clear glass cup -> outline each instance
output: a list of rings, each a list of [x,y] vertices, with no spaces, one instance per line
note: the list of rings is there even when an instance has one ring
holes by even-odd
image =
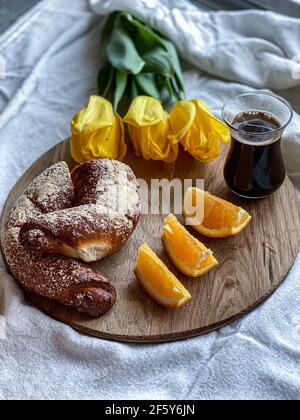
[[[229,99],[225,104],[223,110],[223,117],[230,129],[232,140],[224,171],[225,180],[229,188],[236,194],[245,198],[257,199],[269,196],[279,189],[285,181],[286,175],[286,170],[281,149],[283,133],[293,118],[293,111],[291,105],[282,98],[271,93],[265,92],[251,92]]]

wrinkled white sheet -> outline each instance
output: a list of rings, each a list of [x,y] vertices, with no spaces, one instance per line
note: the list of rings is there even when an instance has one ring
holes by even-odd
[[[142,346],[117,343],[86,337],[50,319],[24,302],[23,295],[11,277],[2,270],[0,276],[0,399],[76,399],[80,398],[101,399],[166,399],[216,399],[300,399],[300,312],[299,257],[289,276],[276,293],[263,305],[243,319],[219,331],[206,336],[175,343]],[[42,153],[69,134],[69,121],[72,116],[96,90],[96,75],[101,64],[99,35],[102,19],[91,12],[87,0],[44,0],[5,34],[0,37],[0,54],[7,59],[7,80],[0,80],[0,204],[2,208],[10,188],[34,160]],[[206,14],[182,1],[168,0],[105,1],[98,1],[98,10],[104,13],[117,8],[135,11],[175,40],[184,57],[199,68],[185,63],[185,75],[188,97],[199,96],[209,103],[218,114],[225,99],[230,96],[256,87],[275,88],[291,100],[296,109],[300,110],[298,82],[290,77],[292,66],[291,57],[299,50],[300,21],[275,15],[254,12]],[[296,186],[300,188],[300,123],[297,115],[285,141],[285,152],[289,173]],[[222,76],[226,81],[213,77]]]
[[[136,1],[128,0],[91,0],[94,9],[104,15],[110,12],[124,9],[130,11],[151,24],[175,42],[180,53],[193,64],[212,75],[228,80],[240,82],[260,88],[284,89],[299,85],[299,80],[295,80],[292,76],[294,65],[293,59],[299,52],[300,20],[285,17],[270,12],[246,11],[239,13],[234,12],[202,13],[195,9],[193,5],[188,6],[185,1],[181,2],[170,0],[140,0]]]

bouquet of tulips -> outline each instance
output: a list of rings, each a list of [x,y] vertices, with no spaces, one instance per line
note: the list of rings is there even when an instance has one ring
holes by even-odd
[[[221,143],[228,143],[230,139],[230,134],[226,125],[212,114],[207,104],[200,100],[189,101],[185,100],[177,102],[169,113],[165,111],[160,101],[152,97],[139,96],[134,99],[124,119],[114,112],[112,104],[103,97],[92,96],[87,106],[81,110],[72,120],[71,152],[74,160],[80,163],[92,159],[107,158],[121,160],[126,156],[127,146],[125,139],[125,124],[127,124],[129,136],[136,154],[147,160],[158,160],[170,163],[177,161],[179,146],[179,142],[195,159],[205,163],[212,161],[219,156]]]
[[[71,152],[74,160],[81,163],[87,160],[105,158],[122,160],[127,152],[127,144],[125,140],[126,127],[136,154],[147,160],[163,161],[167,163],[174,163],[178,156],[179,144],[196,159],[206,163],[219,157],[221,143],[230,142],[230,135],[227,126],[213,115],[208,105],[199,99],[189,101],[185,99],[182,71],[176,49],[172,43],[127,13],[114,13],[108,18],[102,34],[102,42],[106,63],[105,67],[100,71],[98,82],[100,96],[92,96],[87,106],[74,116],[72,123]],[[170,112],[165,111],[163,104],[167,93],[168,103],[175,103]],[[125,107],[121,105],[127,106],[122,119],[118,112]]]

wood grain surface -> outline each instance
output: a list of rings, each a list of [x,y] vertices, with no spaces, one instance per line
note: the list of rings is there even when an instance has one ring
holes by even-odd
[[[222,171],[226,149],[220,159],[213,163],[206,165],[199,164],[187,154],[182,152],[176,164],[172,165],[144,161],[129,151],[126,161],[132,168],[138,177],[149,182],[152,178],[161,179],[205,179],[205,188],[212,193],[229,200],[249,211],[253,217],[253,222],[238,236],[225,239],[213,239],[203,238],[195,232],[192,233],[214,251],[219,263],[218,267],[200,279],[191,279],[178,272],[167,258],[160,239],[162,231],[162,223],[164,216],[143,216],[134,234],[124,248],[114,255],[94,265],[100,271],[115,285],[118,295],[116,306],[107,315],[95,320],[91,320],[69,308],[64,307],[51,301],[34,296],[28,296],[29,300],[46,314],[87,334],[102,338],[121,341],[142,343],[171,341],[203,334],[219,328],[241,317],[269,297],[285,278],[292,266],[298,253],[300,241],[299,232],[299,208],[294,189],[288,178],[281,190],[268,199],[253,201],[244,200],[232,194],[225,185]],[[146,241],[152,247],[190,291],[193,298],[190,304],[178,310],[164,309],[148,298],[140,288],[133,273],[138,247]],[[10,193],[2,215],[1,224],[1,238],[9,211],[16,200],[35,177],[52,164],[61,160],[66,160],[71,168],[75,165],[70,156],[68,141],[64,141],[49,151],[30,167]]]

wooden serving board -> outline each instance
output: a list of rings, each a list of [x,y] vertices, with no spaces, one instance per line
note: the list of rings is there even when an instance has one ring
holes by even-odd
[[[120,341],[146,343],[171,341],[203,334],[219,328],[241,317],[269,297],[286,277],[296,258],[299,248],[299,209],[294,189],[288,178],[279,192],[267,199],[256,201],[243,200],[232,194],[225,185],[222,172],[226,151],[216,162],[206,165],[200,164],[188,155],[182,152],[176,164],[172,165],[144,161],[129,151],[126,161],[132,168],[138,177],[149,181],[153,178],[205,179],[205,188],[212,193],[229,200],[243,207],[253,215],[253,222],[238,236],[226,239],[207,239],[193,232],[198,237],[214,251],[219,263],[218,267],[200,279],[190,279],[178,272],[172,265],[166,256],[161,243],[162,224],[164,216],[143,216],[134,234],[122,250],[114,255],[94,265],[116,286],[118,297],[116,305],[107,315],[95,320],[91,320],[69,308],[64,307],[48,300],[28,295],[29,300],[46,314],[83,332],[97,337]],[[147,241],[190,291],[193,298],[190,304],[178,310],[165,309],[153,302],[140,288],[133,273],[138,247]],[[71,168],[75,165],[70,156],[68,141],[64,141],[49,151],[33,164],[18,182],[9,195],[1,220],[1,238],[9,211],[16,200],[24,191],[28,184],[45,169],[57,161],[66,160]]]

